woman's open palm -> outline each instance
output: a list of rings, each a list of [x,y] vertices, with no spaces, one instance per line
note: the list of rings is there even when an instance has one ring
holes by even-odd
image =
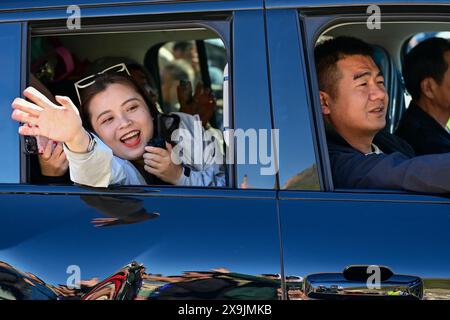
[[[71,141],[82,129],[82,122],[78,111],[74,104],[68,97],[56,96],[56,101],[62,105],[56,105],[41,93],[32,87],[28,87],[24,92],[24,96],[28,98],[31,102],[21,98],[17,98],[13,101],[12,106],[14,110],[11,117],[15,120],[24,123],[18,130],[21,135],[43,136],[56,141],[64,142]]]

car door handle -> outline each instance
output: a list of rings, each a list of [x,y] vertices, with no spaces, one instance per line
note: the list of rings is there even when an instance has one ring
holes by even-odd
[[[304,281],[304,290],[306,297],[314,299],[332,299],[336,300],[363,299],[407,299],[415,300],[423,298],[423,283],[422,279],[416,276],[402,275],[395,275],[388,267],[371,265],[371,266],[358,265],[356,266],[349,266],[341,273],[321,273],[308,275]]]

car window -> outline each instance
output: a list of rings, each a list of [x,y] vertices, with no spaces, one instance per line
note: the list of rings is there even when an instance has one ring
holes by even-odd
[[[177,95],[177,88],[180,82],[189,88],[194,94],[198,91],[205,89],[210,89],[216,101],[216,105],[212,109],[205,106],[205,110],[197,110],[207,123],[211,127],[223,130],[223,93],[224,71],[227,62],[226,57],[226,49],[221,39],[217,38],[202,40],[187,40],[171,41],[166,43],[159,47],[158,54],[158,66],[161,92],[160,101],[162,110],[167,113],[181,111],[183,110]],[[206,75],[203,69],[207,69]]]
[[[223,137],[223,93],[224,69],[227,62],[227,48],[217,33],[207,28],[190,28],[179,30],[171,28],[161,32],[161,28],[153,30],[102,32],[94,32],[86,34],[52,35],[32,34],[31,43],[30,84],[37,87],[49,96],[60,95],[68,96],[79,105],[79,94],[73,84],[89,75],[94,75],[109,67],[124,63],[129,73],[141,86],[160,112],[165,114],[181,112],[185,114],[198,116],[201,125],[208,134],[200,138],[213,142],[225,159],[225,151]],[[55,179],[42,174],[42,157],[35,155],[29,155],[27,161],[29,172],[27,181],[33,183],[72,183],[67,172]],[[219,187],[227,186],[228,173],[224,172],[224,182]],[[79,85],[79,90],[83,89],[84,81]],[[188,176],[190,172],[185,170],[183,174]],[[213,160],[221,158],[220,154]],[[158,130],[154,135],[161,134]],[[214,157],[218,154],[214,151]]]

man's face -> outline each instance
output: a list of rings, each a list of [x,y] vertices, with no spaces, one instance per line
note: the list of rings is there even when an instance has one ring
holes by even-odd
[[[434,90],[434,97],[433,102],[441,109],[450,112],[450,51],[446,51],[444,55],[444,59],[449,67],[448,67],[440,84],[435,83]]]
[[[361,55],[352,55],[343,58],[337,62],[337,67],[340,75],[336,84],[336,89],[334,95],[321,91],[322,113],[326,115],[338,133],[345,137],[350,136],[355,137],[355,135],[360,136],[374,135],[380,130],[385,127],[386,122],[385,118],[388,101],[388,97],[384,87],[384,79],[375,63],[370,57]]]

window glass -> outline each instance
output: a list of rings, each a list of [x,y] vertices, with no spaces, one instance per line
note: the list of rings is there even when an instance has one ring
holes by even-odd
[[[403,56],[407,54],[413,48],[418,44],[423,41],[429,38],[436,37],[447,39],[450,39],[450,32],[448,31],[443,31],[439,32],[422,32],[415,35],[408,40],[404,51]]]

